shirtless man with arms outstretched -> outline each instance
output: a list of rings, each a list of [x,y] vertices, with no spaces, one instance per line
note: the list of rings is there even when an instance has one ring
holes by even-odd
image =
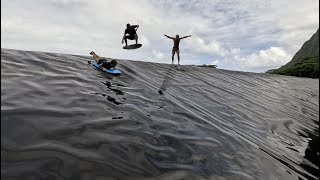
[[[179,35],[175,35],[177,36],[174,38],[164,34],[164,36],[166,36],[168,38],[173,39],[174,43],[174,45],[172,49],[172,65],[174,61],[174,57],[175,53],[177,53],[178,59],[178,65],[180,65],[180,53],[179,46],[180,40],[188,37],[191,37],[191,35],[182,37],[180,39]]]

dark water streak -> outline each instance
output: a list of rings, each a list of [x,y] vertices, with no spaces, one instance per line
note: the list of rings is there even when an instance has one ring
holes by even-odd
[[[319,179],[319,80],[252,73],[186,66],[177,67],[169,65],[145,62],[119,60],[118,68],[124,73],[120,76],[112,76],[96,70],[87,62],[93,59],[89,56],[85,56],[1,49],[1,179],[188,179]]]

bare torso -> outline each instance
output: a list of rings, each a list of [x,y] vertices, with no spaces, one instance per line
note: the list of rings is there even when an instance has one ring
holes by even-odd
[[[175,49],[179,49],[180,38],[174,38],[173,41],[174,41],[174,45],[173,48]]]

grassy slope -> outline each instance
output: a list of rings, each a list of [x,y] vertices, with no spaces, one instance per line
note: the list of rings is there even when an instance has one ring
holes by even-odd
[[[287,75],[291,76],[304,77],[315,78],[319,78],[319,56],[315,56],[313,57],[309,57],[305,58],[300,62],[288,67],[282,67],[278,69],[272,71],[271,73],[274,74]]]

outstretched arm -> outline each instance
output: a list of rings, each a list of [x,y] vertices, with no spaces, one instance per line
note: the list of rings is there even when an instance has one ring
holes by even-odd
[[[174,39],[174,38],[164,34],[164,36],[168,37],[166,38]]]
[[[191,35],[187,36],[186,36],[179,38],[181,39],[188,38],[186,37],[191,37]]]

